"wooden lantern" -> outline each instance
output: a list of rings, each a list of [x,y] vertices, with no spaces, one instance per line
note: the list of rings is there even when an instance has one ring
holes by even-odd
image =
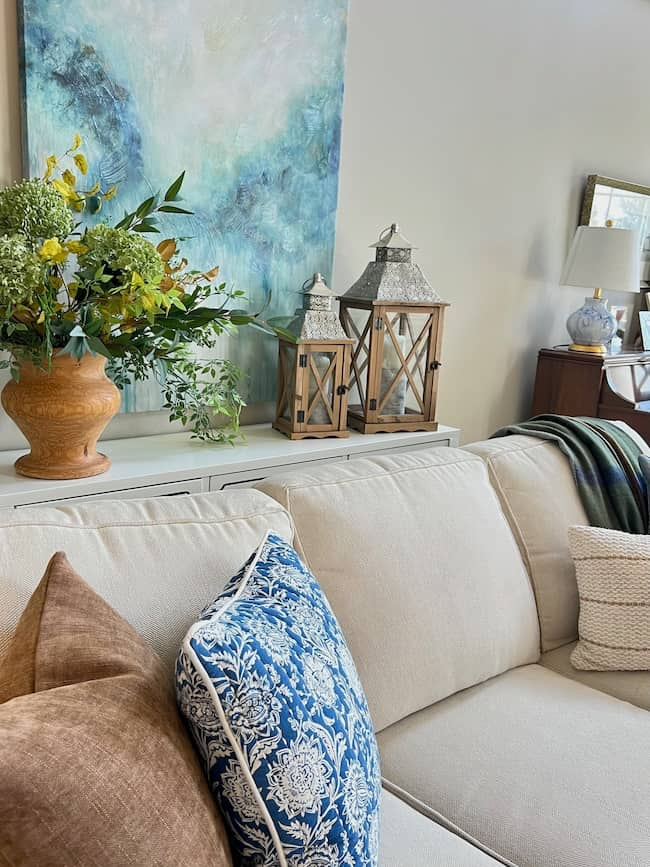
[[[279,342],[278,399],[273,427],[292,439],[312,437],[347,437],[347,394],[349,383],[352,340],[347,337],[332,306],[335,295],[326,285],[319,273],[303,286],[303,308],[296,312],[296,317],[286,329],[294,339],[281,338]]]
[[[417,264],[411,262],[412,246],[400,233],[396,223],[381,234],[379,241],[372,246],[376,248],[376,260],[369,263],[361,277],[340,299],[340,317],[346,334],[354,340],[348,414],[348,425],[364,433],[403,431],[437,430],[436,409],[444,311],[447,305],[428,282]]]

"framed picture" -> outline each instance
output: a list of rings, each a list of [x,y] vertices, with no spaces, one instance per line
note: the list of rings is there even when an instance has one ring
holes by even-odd
[[[183,234],[183,251],[198,270],[220,264],[220,277],[229,287],[244,290],[249,310],[265,310],[265,317],[291,315],[300,301],[299,291],[306,276],[316,272],[331,274],[334,246],[348,0],[210,0],[102,3],[85,0],[19,0],[25,173],[41,176],[46,155],[64,153],[76,132],[81,135],[91,168],[88,185],[118,186],[118,194],[95,219],[113,222],[185,169],[184,196],[194,215],[179,225],[173,214],[160,221],[162,238]],[[242,389],[248,403],[272,400],[276,392],[277,341],[252,329],[243,329],[237,340],[224,340],[214,352],[230,359],[247,373]],[[128,411],[159,409],[161,400],[157,385],[140,384],[124,394],[123,407]]]
[[[642,345],[644,351],[650,351],[650,311],[639,311],[639,320],[640,324]]]

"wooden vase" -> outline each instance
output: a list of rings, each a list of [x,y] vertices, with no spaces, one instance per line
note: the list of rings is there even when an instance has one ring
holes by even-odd
[[[29,362],[21,363],[19,382],[12,380],[4,386],[1,397],[2,406],[26,437],[31,447],[30,453],[18,459],[15,464],[16,471],[23,476],[46,479],[77,479],[101,474],[110,467],[110,459],[96,450],[97,439],[120,407],[120,392],[105,374],[105,357],[86,354],[79,360],[67,354],[53,356],[51,370],[42,369]]]

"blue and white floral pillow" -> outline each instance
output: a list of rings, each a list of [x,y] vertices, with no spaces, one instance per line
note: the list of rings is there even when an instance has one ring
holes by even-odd
[[[369,711],[354,663],[333,612],[316,581],[290,545],[277,535],[268,534],[255,554],[189,630],[177,661],[177,694],[180,707],[204,761],[211,788],[229,826],[235,862],[249,867],[376,867],[378,860],[378,826],[381,783],[377,746]]]

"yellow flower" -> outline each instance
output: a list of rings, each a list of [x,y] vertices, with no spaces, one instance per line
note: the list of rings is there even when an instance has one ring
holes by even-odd
[[[64,180],[57,179],[52,180],[52,185],[66,201],[69,201],[77,196],[75,192]]]
[[[141,299],[141,303],[144,310],[150,313],[152,313],[158,309],[159,307],[157,300],[155,291],[149,290],[145,290],[142,295]]]
[[[80,134],[76,132],[73,138],[73,143],[71,149],[71,151],[76,151],[80,147],[82,143],[82,139]]]
[[[111,186],[103,195],[103,196],[105,200],[109,200],[113,198],[116,194],[118,189],[117,186]]]
[[[86,158],[83,154],[79,153],[74,155],[73,160],[75,164],[79,170],[83,175],[86,175],[88,170],[88,164]]]
[[[58,164],[57,158],[55,155],[51,155],[46,158],[46,169],[44,177],[44,180],[48,181],[51,177],[54,169]]]
[[[38,252],[39,256],[45,261],[53,263],[61,263],[65,261],[67,257],[67,253],[62,246],[57,238],[52,238],[45,241],[39,249]]]
[[[62,177],[65,183],[67,184],[72,188],[74,188],[76,184],[76,178],[74,174],[70,170],[66,169],[62,174]]]
[[[71,253],[78,254],[85,253],[88,249],[86,245],[79,241],[72,240],[64,243],[64,247],[67,251]]]

